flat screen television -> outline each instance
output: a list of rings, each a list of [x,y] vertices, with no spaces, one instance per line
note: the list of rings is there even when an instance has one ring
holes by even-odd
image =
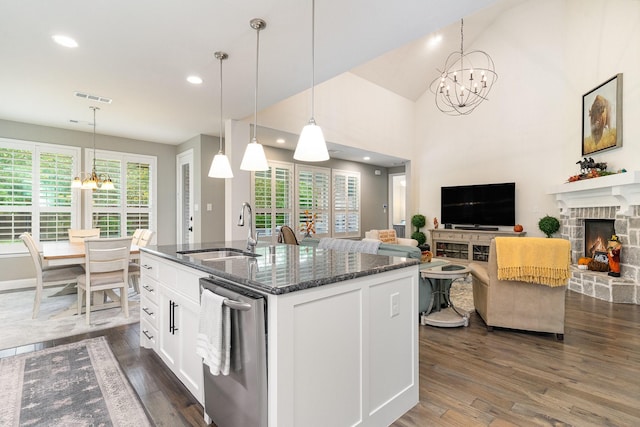
[[[506,183],[441,187],[441,224],[461,225],[455,228],[470,229],[494,229],[498,226],[513,226],[515,222],[515,183]]]

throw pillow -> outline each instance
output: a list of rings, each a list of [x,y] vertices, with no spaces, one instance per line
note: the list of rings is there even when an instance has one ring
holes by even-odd
[[[384,243],[398,244],[397,243],[396,231],[393,229],[389,230],[379,230],[378,235],[378,239]]]

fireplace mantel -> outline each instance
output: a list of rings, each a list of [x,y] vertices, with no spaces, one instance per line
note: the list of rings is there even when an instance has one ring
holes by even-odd
[[[567,214],[569,208],[620,206],[616,214],[627,216],[631,215],[631,206],[640,205],[640,171],[632,171],[572,182],[555,186],[546,193],[554,195],[562,214]]]

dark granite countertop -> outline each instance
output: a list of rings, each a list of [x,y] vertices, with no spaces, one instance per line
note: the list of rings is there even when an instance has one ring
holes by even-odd
[[[235,258],[216,260],[202,260],[178,252],[193,251],[204,252],[208,250],[225,248],[246,251],[246,241],[149,246],[141,249],[142,251],[227,279],[256,290],[276,295],[325,285],[419,264],[419,260],[406,258],[333,251],[309,246],[276,244],[272,256],[269,244],[259,244],[255,250],[255,257],[247,258]]]

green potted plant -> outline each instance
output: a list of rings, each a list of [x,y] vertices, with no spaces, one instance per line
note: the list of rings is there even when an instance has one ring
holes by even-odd
[[[426,235],[419,230],[426,225],[426,220],[425,215],[417,214],[412,217],[411,222],[414,227],[416,227],[416,231],[411,234],[411,238],[418,241],[419,247],[423,245],[426,241]]]
[[[540,219],[538,223],[539,229],[549,238],[560,229],[560,223],[558,219],[551,216],[547,215]]]

